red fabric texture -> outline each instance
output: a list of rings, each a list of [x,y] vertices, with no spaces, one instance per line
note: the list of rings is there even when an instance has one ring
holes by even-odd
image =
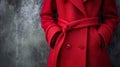
[[[41,25],[44,30],[45,34],[46,40],[51,48],[51,49],[48,60],[47,67],[111,67],[111,62],[110,62],[108,54],[106,48],[104,48],[111,42],[113,34],[117,26],[118,22],[118,16],[116,7],[115,2],[115,0],[44,0],[44,1],[41,13],[40,12],[41,20]],[[101,9],[103,20],[103,22],[99,23],[99,13]],[[101,40],[100,36],[103,38],[104,44],[101,44]],[[58,32],[60,33],[56,39],[54,39],[54,38]],[[104,45],[106,46],[104,47],[102,47],[102,48],[99,46]],[[58,17],[56,17],[56,14],[58,14]],[[50,42],[55,42],[55,44],[54,44]]]

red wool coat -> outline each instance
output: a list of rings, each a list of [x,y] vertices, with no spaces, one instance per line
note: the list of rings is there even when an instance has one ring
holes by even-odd
[[[45,32],[46,39],[51,49],[49,56],[47,67],[111,67],[111,65],[108,54],[105,47],[110,43],[112,39],[113,33],[118,23],[118,16],[116,7],[115,2],[115,0],[44,0],[44,1],[41,13],[40,12],[41,20],[41,25]],[[99,15],[101,15],[103,19],[102,21],[99,21],[100,17]],[[101,43],[102,41],[102,45]]]

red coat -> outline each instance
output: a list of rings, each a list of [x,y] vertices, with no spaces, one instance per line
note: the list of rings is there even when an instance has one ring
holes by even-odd
[[[40,12],[41,20],[41,25],[45,32],[46,39],[51,49],[48,61],[47,67],[111,67],[111,64],[105,47],[110,43],[112,39],[113,33],[118,23],[118,16],[116,7],[115,2],[115,0],[44,0],[44,1],[41,13]],[[99,21],[100,17],[99,15],[101,15],[103,19],[102,21]]]

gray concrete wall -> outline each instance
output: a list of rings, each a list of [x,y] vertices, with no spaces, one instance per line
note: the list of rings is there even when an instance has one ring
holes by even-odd
[[[49,52],[49,48],[45,40],[43,31],[40,26],[40,20],[39,13],[41,9],[42,1],[43,0],[0,0],[0,67],[45,67],[46,65],[47,59]],[[109,47],[106,49],[108,49],[112,64],[113,64],[113,67],[120,67],[120,23],[116,31],[113,41]],[[120,2],[119,0],[115,0],[117,1],[117,5],[119,14],[120,17]]]

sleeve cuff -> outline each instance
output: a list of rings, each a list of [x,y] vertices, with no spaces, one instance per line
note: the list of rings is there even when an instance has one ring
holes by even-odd
[[[104,41],[104,45],[106,46],[109,45],[112,39],[112,32],[109,31],[107,27],[103,26],[100,26],[100,28],[98,28],[98,32],[100,36],[101,35]]]
[[[48,44],[51,48],[54,47],[51,43],[53,38],[56,33],[61,31],[59,27],[56,25],[51,26],[47,31],[46,34],[46,39],[48,43]]]

